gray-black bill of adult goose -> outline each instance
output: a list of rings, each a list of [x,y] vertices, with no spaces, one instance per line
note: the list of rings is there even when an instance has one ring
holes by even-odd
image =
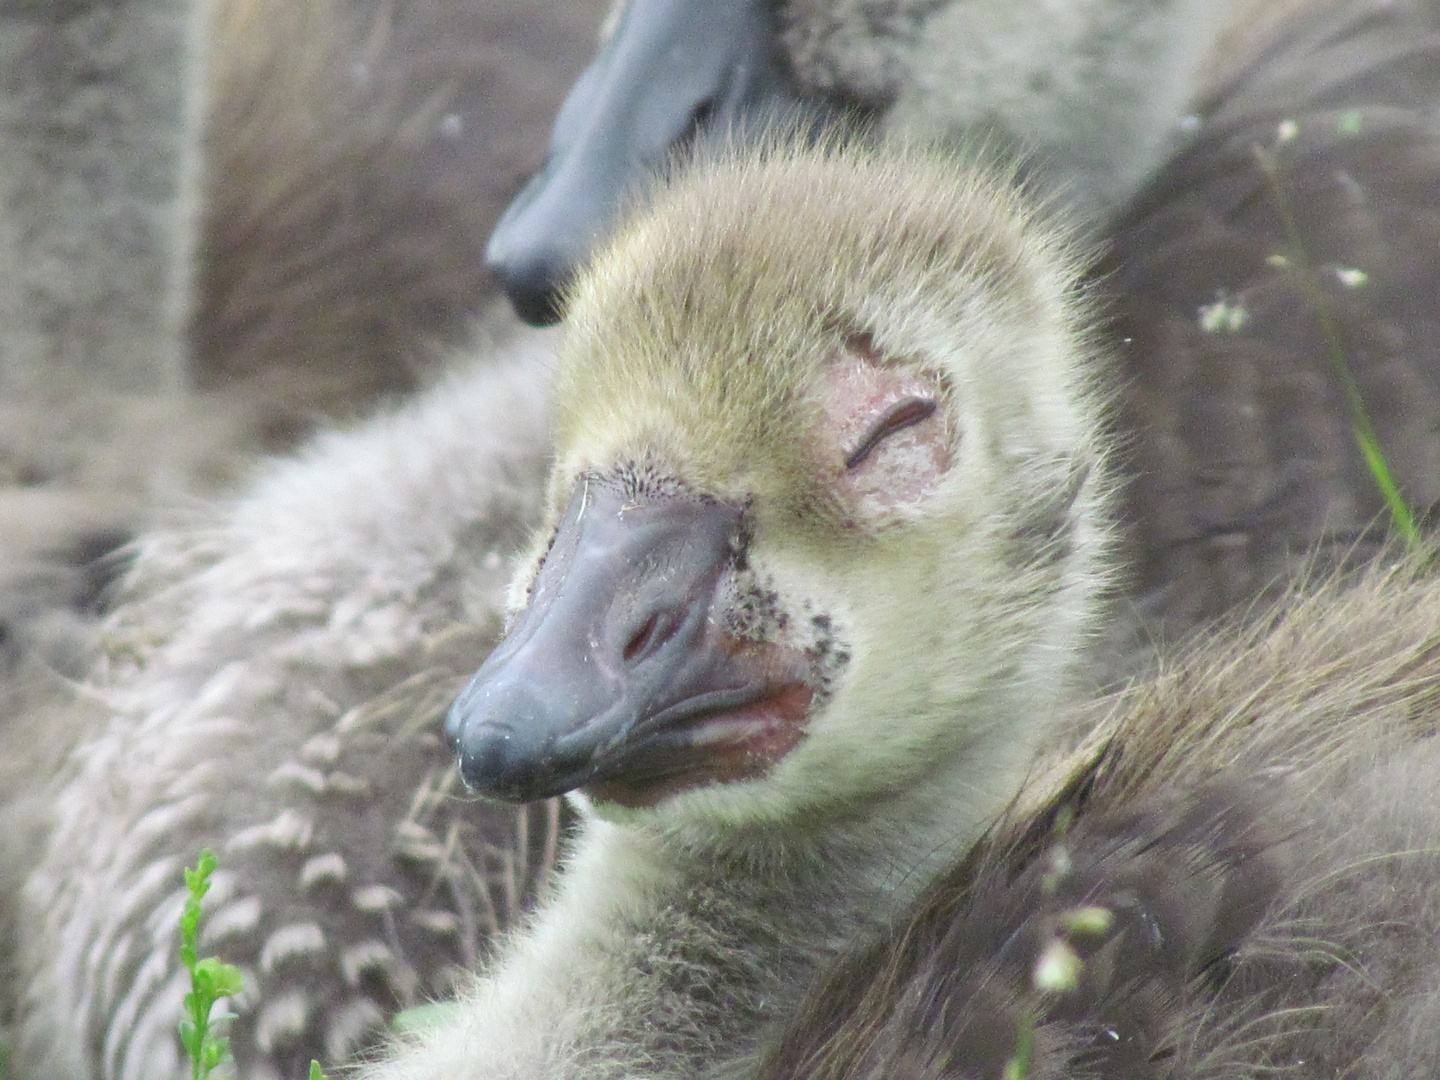
[[[758,1],[727,9],[737,25],[775,19],[789,86],[836,118],[862,117],[881,133],[941,142],[985,135],[993,149],[1017,149],[1039,185],[1088,215],[1108,252],[1095,286],[1114,300],[1109,330],[1123,365],[1116,427],[1126,444],[1123,547],[1129,600],[1099,666],[1102,681],[1145,665],[1154,641],[1183,634],[1283,580],[1316,550],[1363,555],[1384,532],[1392,510],[1356,437],[1369,423],[1401,499],[1423,520],[1439,496],[1440,446],[1433,434],[1440,387],[1433,298],[1440,275],[1434,208],[1440,188],[1440,10],[1427,0],[1293,0],[1284,4],[1136,3],[1106,0],[1066,5],[1063,19],[1042,3],[914,2],[881,6],[826,0],[791,0],[775,9]],[[565,174],[592,177],[583,205],[541,175],[526,196],[527,233],[545,238],[544,207],[560,236],[585,238],[577,253],[608,226],[598,217],[654,158],[569,139]],[[683,29],[674,11],[713,10],[692,0],[630,5],[596,68],[617,81],[644,67],[611,59],[646,47],[647,17]],[[634,82],[586,105],[601,114],[613,102],[645,102],[649,86]],[[518,233],[509,233],[506,259],[523,264]],[[554,309],[527,293],[525,311]]]
[[[559,319],[559,294],[623,208],[626,196],[652,172],[661,171],[676,151],[703,134],[719,131],[737,139],[780,122],[819,121],[820,105],[806,102],[791,79],[780,48],[776,10],[754,0],[633,0],[619,7],[601,51],[575,85],[556,118],[545,166],[516,198],[497,225],[486,250],[486,263],[500,278],[517,312],[527,321],[544,326]]]
[[[1440,931],[1437,779],[1440,775],[1435,659],[1440,637],[1440,585],[1426,559],[1345,584],[1335,581],[1291,606],[1274,626],[1208,644],[1202,654],[1119,697],[1098,737],[1098,751],[1036,817],[1020,814],[934,883],[904,919],[874,941],[858,946],[822,977],[783,1030],[771,1039],[752,1080],[999,1077],[1023,1061],[1025,1077],[1122,1080],[1282,1074],[1300,1077],[1433,1075],[1440,1066],[1434,938]]]

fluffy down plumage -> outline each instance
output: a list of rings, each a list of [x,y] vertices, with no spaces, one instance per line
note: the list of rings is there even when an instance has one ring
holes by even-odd
[[[291,446],[326,415],[345,418],[380,395],[434,381],[461,340],[482,356],[528,358],[535,375],[496,375],[495,416],[473,401],[477,428],[509,431],[517,472],[535,478],[546,438],[541,374],[547,347],[482,314],[492,287],[479,255],[494,217],[542,151],[544,124],[600,21],[599,4],[417,3],[147,0],[122,5],[77,3],[9,5],[0,17],[3,218],[0,365],[0,667],[0,737],[0,1028],[14,1075],[93,1076],[159,1069],[173,1059],[173,1024],[150,999],[174,962],[161,864],[192,863],[201,843],[244,868],[255,891],[231,913],[227,949],[257,977],[235,1044],[253,1075],[303,1073],[307,1056],[342,1057],[399,1004],[438,989],[529,896],[532,867],[553,854],[557,819],[465,809],[465,823],[427,816],[427,783],[444,787],[445,753],[404,724],[440,704],[445,669],[471,663],[443,617],[419,616],[352,650],[315,645],[308,666],[287,667],[280,614],[258,620],[215,600],[241,592],[251,537],[224,506],[182,508],[193,495],[254,486],[278,553],[310,503],[255,478],[254,451]],[[250,578],[295,574],[266,604],[309,591],[331,599],[358,575],[328,563],[337,547],[290,537],[311,566],[259,555]],[[503,549],[529,505],[500,448],[490,486],[478,484],[476,537]],[[336,701],[367,716],[357,747],[382,729],[393,734],[388,757],[326,769],[340,748],[299,738],[337,720]],[[271,686],[210,683],[203,656],[257,659],[271,649]],[[285,984],[317,941],[303,910],[333,895],[345,932],[319,921],[331,968]],[[30,882],[33,907],[17,917],[19,882],[35,868],[58,820],[71,848]],[[245,750],[214,736],[189,696],[209,684],[209,710],[249,731]],[[128,723],[151,732],[172,772],[118,748]],[[389,769],[401,783],[366,816],[354,811],[373,773]],[[175,783],[198,784],[212,776],[210,810],[174,812]],[[100,619],[115,602],[125,609],[105,633],[115,649],[86,690],[76,684],[97,662]],[[391,934],[389,884],[430,911]],[[194,661],[152,685],[135,666],[162,654]],[[312,454],[317,491],[344,487],[345,468],[323,481],[338,448]],[[450,888],[478,896],[494,884],[494,905],[445,914]],[[312,841],[258,827],[305,816],[314,806]],[[415,444],[424,425],[395,423],[365,438]],[[224,786],[242,758],[254,771],[240,785],[270,794],[242,800]],[[328,814],[363,843],[356,853],[323,824]],[[127,774],[80,795],[106,762]],[[426,573],[378,570],[381,591]],[[24,1038],[13,1028],[24,990],[33,989]],[[247,855],[224,856],[229,839],[250,829]],[[329,686],[330,706],[287,683]],[[331,843],[320,862],[295,861],[303,848]],[[115,846],[143,818],[150,839]],[[67,759],[72,747],[92,743],[88,766]],[[493,631],[478,616],[467,631],[482,644]],[[17,938],[29,947],[22,976],[15,971]],[[129,550],[126,540],[151,525],[158,531]],[[354,509],[345,495],[328,520]],[[132,559],[137,576],[115,588]]]
[[[1351,445],[1351,420],[1331,368],[1322,315],[1333,314],[1402,490],[1418,508],[1429,506],[1431,373],[1423,283],[1431,269],[1425,252],[1431,189],[1434,12],[1426,4],[1321,3],[1317,1],[1261,9],[1254,36],[1230,27],[1221,63],[1200,66],[1203,108],[1178,113],[1189,148],[1133,181],[1141,186],[1109,227],[1113,254],[1102,279],[1119,297],[1112,307],[1124,373],[1118,425],[1129,448],[1132,478],[1125,492],[1127,556],[1134,604],[1117,624],[1115,650],[1104,669],[1111,674],[1145,666],[1154,637],[1173,637],[1256,594],[1317,543],[1344,557],[1358,536],[1368,554],[1379,503],[1371,477]],[[797,76],[812,90],[883,108],[889,98],[867,96],[840,74],[827,86],[804,65],[797,21],[787,31]],[[874,46],[888,30],[925,18],[933,4],[885,13],[853,4]],[[291,566],[283,582],[336,581],[322,555]],[[1300,246],[1283,225],[1280,210],[1288,204],[1301,216]],[[123,677],[166,700],[159,678],[139,672]],[[1278,183],[1256,165],[1255,145],[1271,152]],[[210,593],[188,598],[176,589],[178,609],[209,607]],[[84,821],[87,795],[75,786],[73,807]],[[848,55],[885,57],[884,49],[855,47]],[[337,498],[346,505],[365,497],[358,488]],[[191,834],[183,827],[169,834],[188,847]],[[76,889],[89,871],[71,864]],[[229,711],[217,690],[217,714]]]
[[[1433,1027],[1436,848],[1438,586],[1428,550],[1353,582],[1335,581],[1233,639],[1207,643],[1111,701],[1088,707],[1062,674],[1080,656],[1104,570],[1103,463],[1087,348],[1063,254],[1007,195],[965,182],[934,158],[784,151],[680,180],[608,247],[576,288],[560,381],[549,516],[515,591],[525,610],[449,716],[466,779],[498,797],[573,788],[584,822],[557,892],[444,1023],[366,1074],[377,1079],[737,1075],[841,1077],[1158,1077],[1429,1074],[1440,1059]],[[715,649],[765,663],[722,668],[746,694],[674,696],[650,664],[684,687]],[[781,743],[764,708],[796,677],[815,690],[795,739]],[[602,687],[600,702],[566,689],[577,666]],[[726,744],[759,732],[741,766],[728,763]],[[702,525],[668,539],[665,511]],[[698,609],[710,630],[690,638],[682,628]],[[705,529],[730,529],[706,555]],[[1062,743],[1094,723],[1076,750]]]
[[[64,768],[45,854],[26,884],[21,920],[22,1017],[15,1066],[22,1076],[157,1078],[182,1075],[174,1032],[181,974],[174,936],[183,890],[180,870],[208,845],[222,860],[202,946],[245,968],[249,988],[231,1039],[246,1077],[303,1075],[311,1056],[335,1063],[366,1042],[394,1010],[442,993],[484,954],[487,936],[513,919],[554,860],[559,810],[497,811],[461,797],[453,763],[437,732],[438,720],[464,675],[496,638],[509,559],[535,516],[544,466],[546,342],[508,344],[510,358],[446,380],[427,396],[357,434],[328,436],[296,460],[269,466],[248,494],[211,509],[183,528],[153,532],[137,544],[121,602],[105,633],[106,663],[84,692],[94,735]]]

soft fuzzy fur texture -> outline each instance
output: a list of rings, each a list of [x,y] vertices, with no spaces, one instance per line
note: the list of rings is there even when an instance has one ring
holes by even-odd
[[[1440,278],[1440,235],[1433,209],[1440,196],[1440,12],[1430,0],[1080,0],[995,3],[988,0],[755,0],[778,19],[778,42],[802,91],[887,138],[984,146],[989,155],[1018,161],[1034,185],[1083,219],[1106,252],[1095,278],[1120,371],[1116,432],[1122,448],[1121,566],[1127,592],[1094,668],[1102,685],[1148,669],[1156,648],[1280,590],[1314,566],[1359,563],[1375,554],[1390,510],[1356,436],[1368,416],[1397,489],[1422,522],[1440,500],[1434,420],[1440,393],[1440,347],[1430,330]],[[590,169],[621,192],[636,180],[611,158],[566,161],[568,170]],[[645,48],[643,28],[621,23],[634,48]],[[607,73],[622,81],[639,68],[618,66]],[[527,310],[546,307],[540,297],[524,294]]]
[[[782,7],[784,38],[801,82],[869,110],[878,129],[898,137],[951,140],[998,132],[998,149],[1030,148],[1033,173],[1070,203],[1089,209],[1106,252],[1098,276],[1121,374],[1115,430],[1122,440],[1121,552],[1127,591],[1099,669],[1103,680],[1146,669],[1157,642],[1172,641],[1308,572],[1317,559],[1330,566],[1374,556],[1389,514],[1370,466],[1356,446],[1358,399],[1402,496],[1421,520],[1438,501],[1434,406],[1440,386],[1440,354],[1429,331],[1440,274],[1433,209],[1440,192],[1440,132],[1433,106],[1440,92],[1440,12],[1425,0],[1292,0],[1189,5],[1162,1],[992,4],[979,0],[893,4],[797,0]]]
[[[711,617],[721,623],[763,597],[772,614],[739,634],[804,651],[826,677],[797,747],[759,778],[690,789],[646,810],[593,802],[556,895],[445,1025],[366,1075],[385,1080],[500,1077],[681,1077],[740,1069],[767,1024],[786,1013],[821,964],[846,942],[877,929],[1011,799],[1047,726],[1015,720],[1053,714],[1105,576],[1100,508],[1106,485],[1093,368],[1071,251],[1006,188],[944,159],[783,150],[698,172],[659,195],[654,209],[613,243],[575,290],[557,392],[557,449],[546,538],[578,483],[621,487],[639,501],[674,488],[744,508],[744,551],[729,569]],[[873,470],[909,466],[909,436],[849,466],[830,429],[851,419],[821,404],[853,362],[934,378],[941,404],[915,437],[941,440],[940,472],[900,501],[872,505],[853,491]]]
[[[554,854],[555,816],[495,811],[455,797],[454,768],[434,726],[462,676],[495,640],[509,559],[535,517],[545,461],[547,343],[525,339],[494,346],[512,357],[444,381],[417,403],[354,434],[324,438],[297,460],[269,467],[248,494],[184,527],[153,533],[137,545],[121,609],[106,629],[108,663],[85,693],[101,732],[70,764],[55,806],[58,825],[26,889],[21,983],[27,996],[13,1069],[18,1077],[154,1079],[182,1075],[174,1031],[181,990],[174,926],[183,892],[180,870],[206,845],[222,860],[202,946],[246,968],[249,986],[231,1039],[245,1077],[302,1076],[311,1055],[338,1062],[395,1009],[446,990],[459,971],[475,963],[490,932],[510,921]]]
[[[992,1077],[1029,1042],[1026,1077],[1247,1077],[1286,1067],[1306,1076],[1430,1074],[1440,1056],[1433,1030],[1436,850],[1436,648],[1440,602],[1428,553],[1352,587],[1337,582],[1231,643],[1209,644],[1109,705],[1088,745],[1052,769],[1025,770],[1029,748],[1060,733],[1068,700],[1050,666],[1078,653],[1097,568],[1084,493],[1056,520],[1020,473],[994,469],[1018,437],[1057,484],[1065,463],[1091,459],[1087,434],[1045,422],[1087,380],[1041,374],[1053,353],[978,329],[977,313],[1044,335],[1064,325],[1036,315],[1030,259],[1056,249],[1012,247],[1014,204],[976,205],[975,190],[933,184],[932,166],[912,157],[894,170],[780,155],[781,163],[721,171],[684,183],[606,253],[576,291],[562,380],[550,521],[581,479],[633,486],[637,502],[673,484],[745,507],[749,530],[734,592],[754,573],[784,615],[769,630],[805,639],[799,612],[823,614],[849,657],[798,746],[761,779],[691,790],[647,810],[593,804],[557,893],[448,1024],[367,1074],[378,1079],[744,1074],[761,1044],[764,1077]],[[897,512],[847,518],[813,395],[856,332],[900,366],[936,364],[945,373],[957,452],[947,481]],[[1036,963],[1059,943],[1084,960],[1070,992],[1036,990]],[[847,940],[856,950],[819,984],[786,1030],[797,993]],[[976,851],[926,885],[996,815],[1001,821]],[[1013,516],[1015,497],[1047,523],[1043,544]],[[1098,904],[1110,923],[1088,932],[1067,918]],[[1058,429],[1081,441],[1067,450],[1044,441]],[[888,193],[878,222],[865,192]],[[1044,409],[1019,387],[1045,388]]]
[[[1433,4],[1299,0],[1261,7],[1264,36],[1225,29],[1227,46],[1206,71],[1213,92],[1186,131],[1195,139],[1130,207],[1116,227],[1109,281],[1139,302],[1125,307],[1119,327],[1123,428],[1136,473],[1126,491],[1126,563],[1131,566],[1140,654],[1150,657],[1155,629],[1177,633],[1255,595],[1318,541],[1347,551],[1379,509],[1372,482],[1351,446],[1350,422],[1315,330],[1312,289],[1280,254],[1290,245],[1252,147],[1275,144],[1320,287],[1362,346],[1350,352],[1382,433],[1409,433],[1389,448],[1403,488],[1417,506],[1430,504],[1434,477],[1430,412],[1433,335],[1428,333],[1434,197],[1431,74]],[[309,583],[340,597],[354,567],[341,548],[324,546],[274,572],[275,591],[301,593]],[[181,744],[190,702],[171,697],[167,665],[125,676],[134,695],[150,699],[148,726]],[[342,686],[344,699],[361,705],[371,684],[345,681],[350,650],[387,629],[358,622],[334,653],[312,655],[320,682]],[[242,680],[213,686],[207,710],[256,723],[250,702],[281,727],[292,714]],[[118,774],[103,786],[74,785],[64,806],[77,819],[77,845],[112,828],[90,802],[127,787],[130,777]],[[199,614],[229,604],[221,576],[175,592],[175,622],[209,632]],[[847,55],[853,61],[883,35],[885,12],[921,18],[937,5],[864,5],[868,26]],[[193,835],[183,823],[170,829],[161,817],[156,850],[179,862],[193,859]],[[57,888],[102,897],[84,861],[69,857]],[[94,1062],[102,1061],[105,1024],[99,1008],[86,1014],[92,1032],[77,1041]],[[354,487],[335,486],[336,511],[375,496],[363,477],[347,472]],[[309,507],[272,519],[277,550],[291,529],[310,530]],[[274,847],[275,861],[258,876],[290,887],[286,848]],[[280,1052],[299,1056],[325,1041],[309,1028]],[[239,958],[258,957],[277,923],[259,927]],[[857,82],[828,84],[839,95],[876,104]],[[283,736],[265,767],[278,770],[293,759]],[[286,630],[272,626],[266,656],[285,654]],[[116,927],[98,916],[75,924],[109,934]],[[423,456],[423,431],[407,429],[415,444],[404,453]],[[351,992],[343,971],[330,984],[340,999]],[[223,632],[245,648],[242,619]],[[89,981],[77,992],[99,1002],[103,991]],[[168,794],[156,786],[148,807],[168,805]],[[315,940],[308,930],[288,939],[297,948]],[[133,927],[144,921],[161,917],[140,906]],[[145,817],[145,798],[136,798],[130,812]],[[330,450],[340,471],[344,442]],[[237,542],[235,572],[246,564]],[[94,947],[77,936],[72,951]],[[54,922],[50,942],[67,929]],[[286,684],[281,696],[304,698]]]

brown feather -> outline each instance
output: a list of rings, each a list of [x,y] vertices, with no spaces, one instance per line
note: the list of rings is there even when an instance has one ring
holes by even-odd
[[[1147,184],[1114,224],[1101,274],[1122,373],[1117,431],[1129,449],[1123,542],[1131,580],[1117,635],[1132,658],[1276,590],[1314,564],[1353,565],[1374,556],[1392,525],[1379,484],[1357,446],[1358,422],[1345,388],[1350,377],[1401,495],[1422,523],[1440,498],[1440,447],[1434,425],[1440,410],[1440,339],[1433,331],[1440,270],[1440,128],[1433,109],[1440,98],[1440,9],[1429,3],[1310,2],[1278,27],[1245,67],[1198,104],[1193,139]]]
[[[505,204],[540,162],[548,121],[591,45],[603,4],[515,4],[482,0],[394,4],[346,0],[228,0],[216,6],[210,56],[204,219],[193,330],[194,380],[201,389],[241,384],[285,407],[344,409],[386,391],[411,389],[447,346],[461,344],[495,286],[483,264],[483,244]]]

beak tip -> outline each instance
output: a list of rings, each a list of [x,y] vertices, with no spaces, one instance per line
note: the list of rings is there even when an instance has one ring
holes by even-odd
[[[492,725],[485,725],[452,741],[462,777],[467,787],[478,794],[511,802],[526,802],[536,797],[531,792],[536,786],[535,768],[527,766],[524,756],[516,753],[513,735],[509,730]]]
[[[451,708],[445,724],[446,740],[458,763],[461,777],[467,788],[478,795],[513,803],[523,803],[545,798],[553,793],[557,780],[553,738],[535,734],[546,730],[541,717],[532,717],[520,710],[526,720],[516,723],[508,710],[504,720],[490,714],[482,707],[488,703],[467,692]]]
[[[487,255],[486,266],[498,279],[516,314],[527,324],[543,327],[559,322],[561,317],[559,306],[561,283],[571,268],[569,262],[562,256],[549,257],[531,252],[498,251]]]
[[[588,219],[571,220],[578,211],[552,208],[554,197],[526,200],[523,194],[497,224],[486,246],[484,261],[486,267],[499,281],[518,316],[530,325],[545,326],[561,321],[560,298],[565,284],[585,260],[590,246],[578,239],[591,234],[592,226]]]
[[[445,735],[448,746],[457,759],[463,780],[470,789],[488,795],[513,768],[511,747],[513,732],[509,725],[476,715],[473,686],[452,705],[445,722]]]
[[[516,315],[526,324],[539,328],[552,326],[560,322],[562,316],[560,311],[557,292],[544,288],[530,288],[523,284],[513,284],[506,282],[505,287],[506,295]]]

